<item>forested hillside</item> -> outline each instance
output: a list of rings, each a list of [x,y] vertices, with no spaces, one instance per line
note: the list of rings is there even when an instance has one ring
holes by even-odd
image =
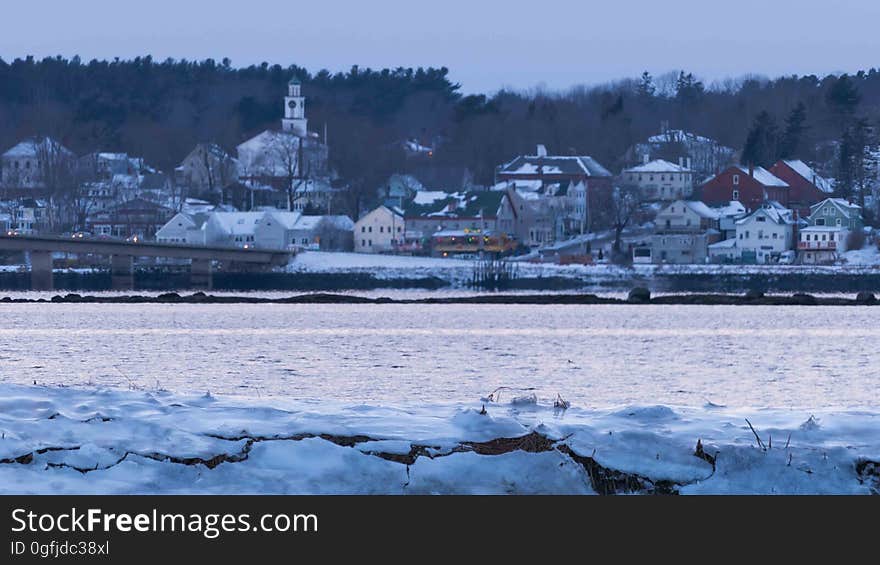
[[[94,150],[123,151],[143,156],[162,170],[174,167],[197,142],[213,140],[230,149],[250,135],[279,122],[285,83],[294,75],[303,80],[311,129],[323,135],[326,123],[333,165],[348,180],[368,184],[390,171],[407,167],[393,142],[412,137],[427,145],[437,144],[436,161],[469,167],[478,183],[491,182],[495,166],[542,143],[553,153],[591,155],[613,170],[620,168],[627,147],[658,131],[661,122],[717,139],[720,143],[745,151],[743,158],[761,163],[786,155],[822,160],[837,168],[842,159],[832,150],[823,154],[821,148],[842,139],[852,153],[872,142],[873,126],[880,115],[880,73],[873,69],[850,76],[746,78],[705,85],[690,73],[674,72],[653,79],[649,74],[607,85],[575,88],[565,92],[503,92],[463,96],[446,68],[369,70],[356,67],[345,73],[311,72],[298,66],[262,65],[236,69],[229,61],[152,60],[149,56],[132,60],[90,61],[63,58],[0,60],[0,144],[4,149],[23,137],[35,134],[53,135],[79,154]],[[826,172],[844,178],[848,174],[835,170]]]

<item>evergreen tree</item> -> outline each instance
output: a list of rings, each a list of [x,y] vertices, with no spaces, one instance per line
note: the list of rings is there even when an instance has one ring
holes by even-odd
[[[692,73],[686,73],[681,71],[676,83],[676,99],[681,103],[686,105],[695,103],[700,100],[705,91],[703,83],[697,79]]]
[[[839,121],[842,128],[848,128],[850,120],[854,115],[861,101],[861,95],[858,89],[848,75],[844,74],[839,77],[831,86],[826,95],[826,103]]]
[[[840,144],[837,180],[837,191],[842,198],[855,199],[864,210],[866,196],[874,187],[877,178],[876,163],[878,150],[875,130],[865,118],[857,118],[843,133]]]
[[[779,152],[779,136],[777,124],[773,116],[764,110],[757,115],[747,136],[741,157],[741,163],[745,165],[752,165],[766,167],[772,166],[778,158]]]
[[[653,82],[653,77],[648,71],[644,71],[641,76],[637,89],[638,96],[642,98],[650,98],[654,96],[656,92],[656,87]]]
[[[808,128],[806,125],[806,108],[803,102],[799,102],[786,118],[784,131],[781,137],[779,148],[779,156],[784,159],[797,158],[803,157],[806,150],[806,139]]]

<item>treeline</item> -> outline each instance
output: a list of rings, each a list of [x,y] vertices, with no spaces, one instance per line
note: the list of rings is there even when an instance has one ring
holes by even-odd
[[[327,129],[333,166],[350,182],[367,190],[388,173],[411,166],[395,142],[412,137],[437,148],[433,158],[439,164],[468,167],[478,183],[491,183],[496,166],[543,143],[555,154],[590,154],[614,171],[626,164],[623,157],[630,145],[658,132],[661,122],[717,139],[721,144],[744,150],[744,156],[760,163],[781,155],[844,165],[848,157],[838,149],[849,138],[851,154],[864,136],[867,144],[880,114],[880,73],[874,69],[847,76],[795,76],[772,79],[749,77],[706,85],[688,72],[641,76],[595,87],[578,87],[565,92],[525,91],[463,96],[445,68],[371,70],[353,67],[347,72],[310,72],[301,67],[264,64],[237,69],[228,61],[153,60],[150,56],[130,60],[90,61],[60,58],[0,60],[0,145],[7,147],[27,135],[50,134],[80,154],[99,149],[141,155],[158,168],[172,169],[198,141],[216,141],[230,150],[246,138],[278,123],[282,113],[281,98],[292,75],[303,80],[311,129],[321,134]]]

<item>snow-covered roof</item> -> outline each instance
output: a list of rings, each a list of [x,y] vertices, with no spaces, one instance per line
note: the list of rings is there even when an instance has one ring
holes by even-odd
[[[297,222],[301,219],[302,215],[301,213],[297,212],[278,210],[265,211],[267,218],[273,218],[286,229],[295,229]]]
[[[32,138],[21,141],[5,152],[2,156],[8,158],[35,158],[40,150],[49,148],[59,153],[69,157],[73,156],[72,152],[57,141],[49,137],[42,138]]]
[[[323,222],[339,230],[354,230],[354,222],[348,215],[325,215],[323,218]],[[399,212],[402,216],[402,211]]]
[[[684,173],[691,172],[690,169],[662,159],[657,159],[647,163],[626,169],[624,172],[640,173]]]
[[[810,182],[823,192],[828,193],[832,193],[834,190],[833,183],[817,173],[807,164],[800,160],[784,160],[784,163],[806,180]]]
[[[552,175],[556,174],[575,175],[584,175],[590,177],[611,177],[611,173],[590,156],[544,156],[533,155],[529,156],[520,156],[501,167],[501,173],[509,175],[532,175],[539,174]]]
[[[737,225],[747,223],[754,217],[761,215],[765,215],[773,222],[779,225],[794,224],[795,222],[792,215],[792,211],[775,202],[767,202],[748,216],[737,221]]]
[[[432,204],[436,201],[448,198],[451,194],[444,191],[433,191],[421,190],[416,192],[412,202],[417,205],[428,205]]]
[[[719,216],[723,217],[734,216],[745,214],[746,210],[744,206],[741,202],[735,200],[730,202],[726,205],[714,208],[718,211]]]
[[[811,215],[819,208],[825,204],[830,202],[839,209],[842,214],[847,217],[860,216],[861,214],[861,207],[842,198],[828,198],[815,204],[810,207]]]
[[[709,219],[718,219],[720,215],[718,210],[711,208],[701,201],[682,201],[685,205],[701,217]]]
[[[654,135],[648,138],[648,143],[686,143],[690,142],[716,144],[718,143],[713,139],[682,130],[668,130],[662,133]]]
[[[743,165],[736,165],[737,168],[744,173],[751,176],[760,183],[765,186],[786,187],[790,186],[786,182],[772,174],[765,168],[758,166],[754,167],[750,173],[750,167]]]
[[[800,229],[800,233],[809,232],[836,232],[845,230],[846,228],[839,226],[807,226]]]
[[[711,244],[707,245],[709,249],[730,249],[736,247],[736,238],[732,238]]]
[[[211,219],[225,232],[231,235],[253,235],[256,227],[265,215],[265,212],[215,212],[211,214]]]

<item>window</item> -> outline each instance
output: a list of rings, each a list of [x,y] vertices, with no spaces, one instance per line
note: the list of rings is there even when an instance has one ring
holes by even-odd
[[[362,247],[366,247],[366,240],[362,239],[362,242],[361,243]]]
[[[750,237],[750,232],[748,231],[745,232],[745,237],[748,238]]]
[[[366,231],[366,226],[362,226],[362,233],[365,233]]]
[[[739,176],[738,174],[734,174],[733,177],[733,184],[735,185],[739,185]]]
[[[758,230],[757,238],[759,239],[763,239],[763,230]]]
[[[402,229],[399,225],[397,228],[397,233],[401,233]]]
[[[830,233],[832,234],[829,234],[829,241],[834,241],[834,233]]]
[[[836,224],[837,226],[841,226],[842,222],[840,218],[837,218],[836,220]]]
[[[823,218],[818,218],[815,220],[815,224],[818,226],[824,226],[825,224],[825,219]]]
[[[384,226],[380,226],[379,228],[379,232],[382,233],[384,233]]]
[[[772,235],[773,240],[774,239],[778,239],[778,235],[775,231]]]
[[[739,200],[740,194],[738,190],[733,190],[732,197],[733,200]]]
[[[758,222],[765,222],[766,220],[767,219],[763,216],[760,216],[756,218],[757,223]]]
[[[826,241],[826,234],[822,234],[822,241]]]
[[[368,245],[371,246],[372,246],[372,240],[370,240],[372,239],[368,240]]]
[[[303,245],[307,245],[308,243],[308,238],[302,238],[302,243]]]

